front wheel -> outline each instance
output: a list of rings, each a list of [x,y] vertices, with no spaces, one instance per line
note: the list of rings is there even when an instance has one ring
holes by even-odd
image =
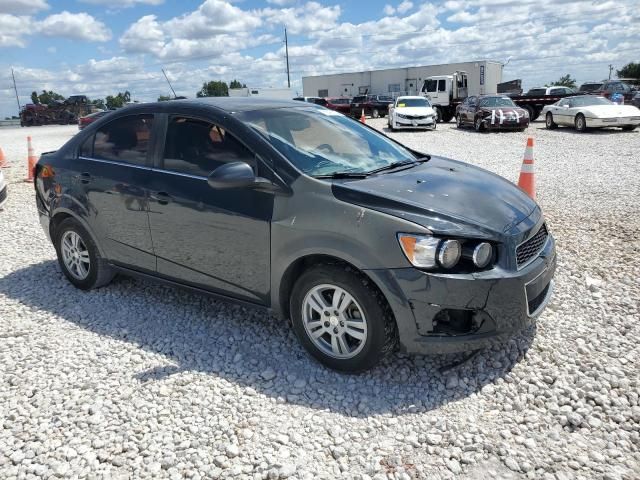
[[[373,109],[372,112],[372,118],[379,118],[380,116],[379,110],[377,109]]]
[[[586,120],[583,114],[582,115],[581,113],[576,116],[575,121],[575,128],[578,132],[582,132],[586,131]]]
[[[474,122],[474,127],[476,131],[476,132],[480,132],[484,131],[485,128],[481,117],[476,117],[475,121]]]
[[[443,116],[443,114],[441,108],[436,106],[435,108],[434,106],[435,115],[435,119],[437,123],[438,123],[442,122]]]
[[[458,113],[455,117],[456,123],[456,127],[460,129],[461,128],[463,127],[462,122],[461,115],[459,114]]]
[[[344,372],[355,373],[370,369],[395,349],[397,338],[394,318],[385,299],[366,277],[349,267],[334,265],[318,265],[306,271],[296,282],[291,296],[290,305],[291,318],[294,330],[301,343],[310,354],[327,367]]]
[[[638,127],[634,125],[625,125],[627,126],[623,126],[622,129],[624,131],[632,131],[636,129]]]
[[[55,229],[55,246],[59,264],[64,274],[73,285],[82,290],[88,290],[104,286],[112,280],[114,273],[112,269],[100,255],[97,247],[86,229],[76,220],[72,218],[67,218]]]
[[[557,128],[558,125],[554,122],[552,113],[550,112],[549,111],[546,115],[545,122],[546,128],[549,129],[553,129]]]

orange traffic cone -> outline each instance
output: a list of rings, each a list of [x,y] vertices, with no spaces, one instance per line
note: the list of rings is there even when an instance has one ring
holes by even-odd
[[[9,168],[10,166],[6,160],[6,157],[1,147],[0,150],[0,168]]]
[[[366,123],[364,109],[362,109],[362,113],[360,118],[360,122],[362,123]]]
[[[533,149],[534,142],[532,137],[528,137],[522,165],[518,183],[518,186],[526,192],[530,197],[534,199],[536,198],[535,187],[534,166]]]
[[[23,180],[26,182],[34,182],[35,167],[37,160],[36,156],[35,156],[31,141],[31,136],[27,136],[28,148],[28,168],[27,177]]]

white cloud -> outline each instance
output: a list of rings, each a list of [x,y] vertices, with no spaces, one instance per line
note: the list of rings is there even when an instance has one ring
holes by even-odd
[[[165,34],[161,25],[157,20],[155,15],[148,15],[142,17],[136,22],[130,26],[120,39],[120,44],[126,51],[136,53],[140,52],[145,53],[151,53],[159,55],[164,47]]]
[[[314,1],[312,1],[298,7],[279,9],[267,8],[262,11],[262,15],[265,17],[267,22],[277,26],[286,25],[288,31],[294,34],[324,30],[333,28],[341,14],[341,9],[339,5],[330,6],[326,6]]]
[[[296,2],[296,0],[267,0],[267,3],[273,4],[279,6],[283,6],[290,5]]]
[[[395,13],[395,9],[392,5],[386,4],[384,8],[383,9],[383,13],[388,16],[390,16],[394,14]]]
[[[80,0],[81,2],[91,4],[108,6],[108,7],[113,9],[118,8],[127,8],[136,6],[137,4],[141,4],[152,5],[156,6],[164,3],[164,0]]]
[[[30,29],[32,23],[30,17],[12,15],[0,13],[0,47],[24,47],[26,44],[23,37],[27,35]]]
[[[206,0],[197,10],[186,15],[172,19],[165,23],[165,27],[175,37],[188,39],[207,38],[220,33],[236,33],[249,31],[261,25],[261,19],[256,12],[243,10],[226,1],[220,0]]]
[[[397,8],[397,12],[401,14],[405,13],[413,8],[413,4],[410,0],[405,0],[399,4]]]
[[[0,0],[0,13],[5,13],[23,15],[32,14],[50,8],[45,0]]]
[[[90,15],[86,13],[71,13],[67,11],[49,16],[37,25],[37,29],[42,35],[51,36],[64,37],[81,40],[100,42],[108,41],[111,37],[111,33],[104,23],[100,22]]]

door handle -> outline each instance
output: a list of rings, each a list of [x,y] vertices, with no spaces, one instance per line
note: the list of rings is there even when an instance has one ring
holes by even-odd
[[[87,184],[91,182],[92,177],[89,173],[85,172],[82,173],[76,176],[77,180],[78,178],[80,182],[84,184]]]
[[[171,200],[171,196],[165,192],[156,192],[151,194],[151,198],[156,201],[160,204],[163,205],[167,205]]]

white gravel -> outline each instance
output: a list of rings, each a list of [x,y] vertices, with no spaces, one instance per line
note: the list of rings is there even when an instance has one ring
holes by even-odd
[[[640,479],[639,261],[640,132],[606,131],[580,134],[564,129],[549,132],[537,121],[526,133],[480,134],[441,124],[436,132],[404,132],[393,135],[413,147],[480,165],[516,181],[527,134],[534,136],[539,200],[558,243],[559,259],[555,297],[533,330],[523,333],[500,349],[488,350],[448,374],[438,374],[438,368],[461,357],[410,357],[396,355],[372,372],[359,376],[343,376],[324,369],[306,356],[286,324],[256,311],[137,280],[119,279],[107,288],[87,293],[74,289],[61,274],[37,221],[32,186],[21,182],[26,172],[26,134],[32,134],[37,153],[58,147],[76,131],[75,127],[41,127],[29,129],[0,129],[0,146],[15,166],[5,171],[10,181],[9,202],[0,216],[0,478],[190,478],[405,479],[412,478],[521,479]],[[382,128],[384,119],[370,122]]]

